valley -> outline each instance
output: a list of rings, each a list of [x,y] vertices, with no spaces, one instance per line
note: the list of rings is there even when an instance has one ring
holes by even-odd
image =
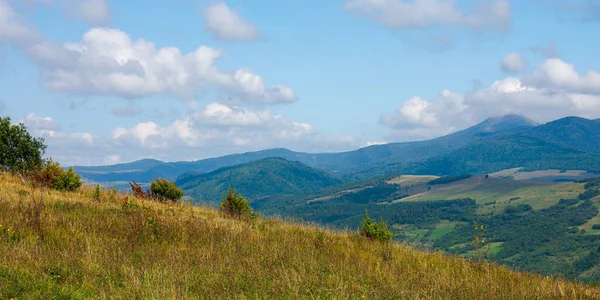
[[[430,250],[440,250],[467,257],[473,257],[473,223],[483,224],[487,228],[486,257],[492,261],[519,269],[531,270],[546,275],[558,275],[584,281],[600,281],[600,270],[589,265],[599,261],[600,223],[598,185],[586,179],[599,177],[600,127],[598,120],[569,117],[538,126],[522,116],[509,115],[490,119],[468,129],[427,141],[376,145],[348,152],[314,154],[294,152],[286,149],[273,149],[189,162],[164,163],[156,160],[144,160],[127,164],[102,167],[75,167],[85,179],[108,186],[123,186],[123,179],[139,180],[143,186],[153,177],[172,179],[184,190],[187,201],[215,208],[230,186],[249,198],[251,206],[262,214],[317,224],[340,230],[357,229],[366,211],[374,218],[385,220],[396,234],[396,240]]]

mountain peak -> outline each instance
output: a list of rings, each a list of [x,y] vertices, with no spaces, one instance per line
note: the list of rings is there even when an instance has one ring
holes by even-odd
[[[476,136],[482,134],[487,134],[526,128],[534,127],[538,125],[536,122],[524,116],[516,114],[507,114],[496,117],[491,117],[485,120],[484,121],[466,129],[447,136],[448,137],[459,137],[464,138],[467,136]]]
[[[521,128],[534,127],[538,125],[536,122],[524,116],[516,114],[507,114],[502,116],[489,118],[482,122],[470,128],[470,130],[475,130],[479,133],[491,133],[504,131],[516,129]]]

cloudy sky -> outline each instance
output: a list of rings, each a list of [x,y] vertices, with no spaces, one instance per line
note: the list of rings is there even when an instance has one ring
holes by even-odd
[[[142,158],[155,158],[169,161],[190,160],[274,147],[313,152],[342,151],[379,143],[427,139],[459,130],[493,116],[516,112],[542,123],[568,115],[600,118],[600,45],[597,36],[600,31],[600,1],[594,0],[478,0],[294,0],[286,1],[264,0],[243,1],[181,0],[0,0],[0,115],[25,123],[33,134],[44,137],[49,145],[48,154],[64,164],[91,165],[120,163]]]

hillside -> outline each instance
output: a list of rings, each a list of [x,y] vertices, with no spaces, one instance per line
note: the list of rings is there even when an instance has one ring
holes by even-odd
[[[365,211],[375,218],[382,218],[392,226],[399,240],[418,244],[423,248],[440,250],[470,257],[473,250],[472,239],[474,222],[488,226],[489,240],[494,242],[489,254],[491,260],[522,270],[530,270],[549,276],[558,274],[587,281],[600,281],[600,248],[600,231],[597,227],[600,223],[600,185],[597,180],[586,183],[562,182],[558,183],[519,181],[501,178],[473,177],[444,184],[430,185],[437,176],[418,176],[405,175],[395,178],[387,177],[337,186],[321,191],[284,197],[269,197],[252,203],[253,207],[263,214],[287,216],[338,228],[358,228]]]
[[[296,161],[289,161],[282,158],[269,158],[219,169],[205,174],[183,174],[176,182],[183,190],[197,202],[217,204],[229,187],[235,187],[237,191],[241,193],[250,199],[257,199],[262,197],[315,191],[323,188],[341,183],[341,181],[322,171],[315,169]]]
[[[165,204],[132,200],[125,206],[121,195],[103,192],[100,200],[90,199],[91,187],[76,193],[63,193],[46,190],[33,190],[16,178],[0,174],[0,299],[57,298],[124,298],[128,299],[213,298],[374,298],[469,299],[600,299],[600,288],[522,272],[516,272],[497,265],[474,262],[437,253],[422,252],[400,244],[384,244],[367,240],[354,233],[334,232],[309,226],[286,223],[277,220],[260,219],[250,223],[223,218],[214,210],[181,204]]]
[[[426,174],[453,175],[466,173],[483,174],[510,168],[523,167],[533,170],[548,169],[576,169],[595,170],[600,169],[600,163],[596,158],[600,150],[600,121],[571,117],[558,120],[539,126],[525,117],[517,115],[507,115],[501,117],[491,118],[469,128],[446,136],[424,141],[385,144],[371,146],[341,153],[302,153],[279,148],[206,159],[193,162],[164,163],[153,160],[143,160],[138,162],[107,167],[75,167],[86,178],[100,182],[135,180],[142,182],[146,179],[158,174],[162,177],[173,179],[187,171],[211,172],[221,168],[271,157],[278,157],[293,161],[299,161],[309,166],[343,177],[345,181],[360,180],[388,174]],[[169,166],[160,173],[154,169],[159,165]]]

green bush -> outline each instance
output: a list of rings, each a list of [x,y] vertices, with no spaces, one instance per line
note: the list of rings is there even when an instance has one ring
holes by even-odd
[[[42,157],[46,149],[43,138],[32,138],[24,124],[12,125],[10,117],[0,118],[0,170],[23,173],[28,173],[34,170],[38,170],[43,163]]]
[[[44,163],[42,169],[35,174],[35,181],[39,184],[43,186],[62,191],[74,191],[78,189],[82,184],[80,176],[70,167],[66,171],[62,168],[58,162],[55,162],[50,159]]]
[[[101,194],[100,185],[98,184],[96,184],[92,197],[95,200],[100,200]]]
[[[389,230],[387,224],[381,218],[379,223],[373,221],[369,216],[367,211],[365,218],[362,222],[360,228],[360,233],[361,235],[371,239],[386,242],[390,241],[393,237],[393,233]]]
[[[254,218],[258,217],[258,214],[252,211],[252,210],[247,199],[233,189],[229,188],[227,193],[220,204],[220,208],[221,212],[231,217],[238,218],[238,219],[245,218]]]
[[[183,190],[177,187],[175,183],[171,181],[164,179],[155,179],[150,185],[150,189],[153,196],[158,198],[161,200],[167,200],[171,201],[176,202],[182,198],[184,194]]]

